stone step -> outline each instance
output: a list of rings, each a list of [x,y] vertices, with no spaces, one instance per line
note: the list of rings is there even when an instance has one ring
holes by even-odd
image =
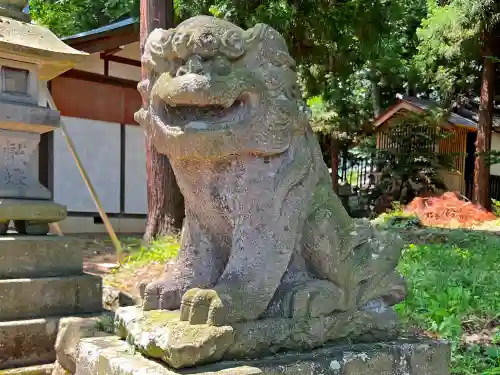
[[[5,370],[0,373],[2,375],[51,375],[54,368],[54,364],[46,364],[34,366],[24,367],[9,369]]]
[[[10,374],[10,372],[4,372],[5,369],[11,369],[8,371],[14,371],[21,367],[30,366],[52,363],[56,360],[55,344],[60,327],[66,321],[78,318],[91,321],[97,321],[105,316],[113,316],[108,312],[97,312],[93,314],[88,314],[69,317],[56,317],[0,322],[0,375]],[[33,367],[34,370],[40,367]],[[17,374],[17,372],[12,372],[12,374]],[[32,373],[26,372],[27,375]],[[26,367],[26,371],[30,368]]]
[[[54,346],[56,341],[58,329],[59,318],[49,318],[45,319],[40,319],[24,320],[5,322],[0,322],[0,370],[24,366],[29,366],[54,362],[56,358]]]
[[[0,280],[0,321],[7,321],[42,317],[90,313],[102,310],[102,279],[97,276],[82,274],[78,276],[72,276],[28,279],[12,279]]]
[[[394,342],[332,346],[327,345],[321,348],[296,352],[277,353],[272,356],[259,358],[255,360],[225,361],[207,365],[176,370],[144,357],[140,354],[131,350],[129,344],[113,336],[108,337],[86,338],[79,341],[76,375],[132,375],[137,374],[160,375],[202,374],[219,375],[301,375],[305,374],[314,375],[330,374],[355,375],[394,375],[398,374],[413,375],[449,375],[449,364],[451,353],[450,345],[444,341],[426,340],[401,340]]]
[[[77,362],[76,374],[81,375],[132,375],[141,373],[151,375],[176,375],[179,373],[170,370],[158,362],[149,360],[137,352],[133,353],[127,343],[118,339],[117,337],[110,336],[110,337],[86,339],[82,339],[79,344]],[[227,375],[255,375],[259,372],[250,373],[244,372],[228,372]],[[203,374],[195,370],[192,374]],[[220,375],[213,372],[211,375]]]
[[[61,236],[23,236],[13,235],[13,236],[0,236],[0,279],[28,278],[66,276],[82,273],[83,253],[82,255],[83,241],[80,239]]]

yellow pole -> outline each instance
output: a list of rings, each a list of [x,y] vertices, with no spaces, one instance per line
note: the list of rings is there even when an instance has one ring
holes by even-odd
[[[87,173],[82,164],[73,142],[68,133],[63,120],[61,118],[60,124],[60,128],[63,135],[67,142],[67,144],[72,155],[83,179],[89,191],[106,229],[115,248],[118,262],[121,263],[123,251],[122,250],[121,244],[112,226],[106,213],[105,212],[97,195]],[[45,85],[44,90],[49,105],[52,109],[57,110],[56,105],[47,87]]]
[[[57,222],[55,223],[50,223],[49,225],[51,230],[55,232],[58,236],[63,236],[63,233],[60,228]]]

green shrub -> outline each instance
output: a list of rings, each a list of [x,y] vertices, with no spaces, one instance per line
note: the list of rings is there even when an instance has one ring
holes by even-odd
[[[499,320],[500,316],[500,244],[498,236],[485,233],[460,230],[447,231],[447,239],[446,243],[422,244],[409,244],[404,250],[399,268],[408,281],[409,293],[405,301],[395,307],[403,320],[426,331],[437,333],[442,337],[451,340],[453,347],[453,374],[468,375],[483,374],[487,375],[500,374],[499,340],[494,338],[491,344],[466,346],[461,339],[465,333],[478,332]]]
[[[417,228],[422,227],[420,220],[415,214],[411,213],[406,213],[403,209],[399,202],[392,202],[393,208],[390,212],[388,212],[380,215],[372,221],[373,225],[380,229],[406,229]]]

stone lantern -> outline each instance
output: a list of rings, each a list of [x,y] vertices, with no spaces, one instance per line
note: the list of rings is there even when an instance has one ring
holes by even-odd
[[[29,0],[0,0],[0,150],[3,154],[3,162],[0,166],[0,234],[5,234],[11,220],[19,234],[48,234],[49,224],[63,220],[67,214],[66,207],[52,201],[52,193],[38,181],[38,158],[33,157],[39,143],[41,134],[52,131],[60,125],[60,115],[58,111],[48,108],[46,98],[40,94],[47,90],[41,90],[50,80],[70,69],[74,64],[79,62],[87,55],[68,46],[46,28],[30,23],[30,16],[22,12]]]

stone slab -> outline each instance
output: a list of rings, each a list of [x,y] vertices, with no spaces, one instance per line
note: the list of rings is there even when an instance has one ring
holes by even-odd
[[[51,375],[54,368],[54,364],[46,364],[42,365],[32,366],[27,367],[23,367],[11,369],[0,371],[0,375]]]
[[[47,28],[43,26],[25,22],[9,19],[9,23],[5,22],[0,27],[0,31],[4,36],[0,41],[0,53],[8,56],[12,55],[13,49],[17,58],[29,58],[38,65],[38,80],[49,81],[57,76],[70,69],[76,64],[82,61],[88,54],[77,50],[66,44]],[[8,32],[5,30],[8,24]]]
[[[76,375],[130,375],[135,374],[162,375],[196,374],[213,375],[275,375],[280,374],[293,375],[448,375],[451,352],[449,344],[443,341],[427,340],[401,340],[396,342],[337,346],[330,346],[310,351],[284,353],[256,360],[229,361],[187,369],[175,370],[151,360],[132,350],[130,345],[116,337],[82,339],[79,345]]]
[[[224,359],[232,359],[252,357],[271,354],[280,350],[295,350],[312,349],[323,346],[327,342],[347,338],[353,342],[369,341],[373,342],[390,340],[398,337],[398,327],[395,313],[390,308],[380,312],[358,311],[351,311],[313,318],[298,319],[288,318],[270,318],[232,324],[227,326],[216,326],[205,324],[190,324],[179,319],[180,312],[163,310],[144,311],[138,306],[119,308],[116,313],[116,326],[118,336],[134,344],[135,348],[146,356],[158,359],[175,368],[182,368],[214,362]]]
[[[83,241],[76,238],[47,235],[47,236],[17,236],[0,236],[0,279],[51,277],[61,276],[78,275],[82,273],[83,255],[81,250],[83,245]]]
[[[56,110],[40,106],[17,103],[0,102],[0,129],[38,133],[45,133],[53,130],[59,126],[60,122],[60,113]]]
[[[8,199],[0,199],[0,221],[7,220],[20,220],[39,221],[49,223],[57,222],[65,219],[67,215],[67,210],[65,206],[50,201],[38,200]]]
[[[76,319],[97,322],[104,316],[111,314],[106,312],[104,313],[67,317],[56,317],[0,322],[0,370],[15,368],[23,366],[30,366],[45,363],[53,363],[56,359],[56,348],[57,338],[62,326],[64,327],[65,322]],[[96,324],[96,332],[99,328]],[[86,333],[86,337],[92,337]],[[4,375],[4,373],[0,371],[0,375]]]
[[[56,340],[59,322],[59,318],[42,319],[22,320],[6,322],[0,322],[0,370],[23,366],[29,366],[44,363],[54,362],[56,358],[54,346]]]
[[[47,278],[21,279],[12,279],[0,280],[0,321],[5,321],[43,317],[89,313],[102,311],[102,279],[96,276],[83,274],[78,276],[71,276]]]
[[[113,333],[113,322],[114,318],[113,313],[106,312],[99,315],[83,317],[67,317],[60,320],[57,338],[55,345],[56,357],[58,365],[63,372],[67,372],[73,374],[76,372],[76,355],[79,341],[83,338],[108,336]]]

